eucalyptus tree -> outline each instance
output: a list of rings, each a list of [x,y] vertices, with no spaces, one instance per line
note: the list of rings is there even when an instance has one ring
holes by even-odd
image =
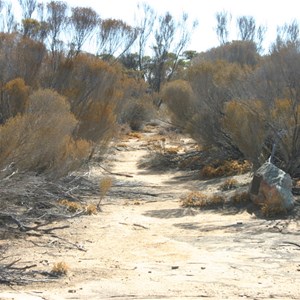
[[[72,35],[73,35],[71,43],[75,55],[79,54],[85,42],[91,37],[95,30],[99,21],[99,17],[97,13],[92,8],[84,7],[76,7],[71,9],[72,10],[72,14],[69,21],[70,25],[72,29]]]
[[[219,41],[221,45],[222,45],[228,42],[228,37],[229,33],[228,26],[231,20],[231,14],[225,11],[223,11],[221,12],[216,13],[216,17],[217,25],[215,30]]]
[[[192,24],[188,24],[188,16],[185,12],[179,21],[175,20],[173,16],[167,11],[164,15],[159,16],[158,21],[158,25],[156,28],[154,35],[154,42],[152,45],[152,49],[154,53],[152,67],[153,71],[151,75],[148,79],[152,88],[155,92],[159,92],[163,83],[171,80],[178,65],[181,55],[190,41],[191,34],[198,24],[195,20]]]
[[[121,20],[117,19],[113,19],[109,18],[109,19],[100,20],[97,37],[98,51],[97,55],[104,57],[115,57],[113,56],[119,57],[128,51],[135,41],[137,37],[137,29],[129,25],[125,22]]]

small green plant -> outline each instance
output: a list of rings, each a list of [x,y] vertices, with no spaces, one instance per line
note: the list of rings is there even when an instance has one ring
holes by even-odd
[[[236,179],[230,178],[232,179],[228,179],[223,182],[220,186],[220,188],[222,191],[226,191],[234,189],[238,187],[238,181]]]
[[[108,177],[105,177],[101,179],[99,183],[100,193],[100,198],[98,203],[97,206],[98,211],[102,211],[101,206],[101,204],[109,189],[111,188],[112,184],[112,178]]]
[[[59,263],[55,263],[52,268],[51,273],[56,276],[63,276],[67,274],[69,269],[68,265],[64,262],[57,262]]]

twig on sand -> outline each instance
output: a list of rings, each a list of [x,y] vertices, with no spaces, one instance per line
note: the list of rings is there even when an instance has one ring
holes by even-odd
[[[300,249],[300,244],[294,242],[284,241],[281,243],[286,244],[293,245],[299,247]]]
[[[99,165],[100,169],[101,168],[106,172],[112,175],[121,176],[128,177],[132,178],[133,176],[133,175],[118,173],[112,172],[103,167],[104,166]]]

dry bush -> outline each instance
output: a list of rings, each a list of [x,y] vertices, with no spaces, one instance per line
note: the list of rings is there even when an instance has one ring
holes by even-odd
[[[236,189],[238,186],[238,181],[236,179],[232,178],[226,180],[220,185],[220,189],[223,191],[227,191],[229,190]]]
[[[207,197],[208,198],[206,194],[199,192],[192,192],[187,195],[188,196],[183,197],[181,201],[181,205],[184,207],[203,207],[207,201]]]
[[[29,95],[29,87],[27,86],[22,78],[16,78],[6,83],[2,89],[2,93],[0,105],[1,111],[1,123],[12,117],[17,115],[19,113],[24,113],[26,108]]]
[[[69,269],[68,265],[64,262],[57,262],[59,263],[55,263],[52,268],[51,273],[56,276],[63,276],[67,274]]]
[[[68,211],[74,213],[78,211],[82,210],[82,208],[81,204],[73,201],[70,201],[66,199],[62,199],[58,201],[59,204],[67,208]]]
[[[209,196],[203,193],[199,192],[191,192],[191,193],[181,199],[181,205],[184,207],[190,207],[204,209],[214,208],[223,207],[223,206],[225,202],[225,198],[221,195],[215,194],[211,196]]]
[[[125,105],[123,107],[120,118],[121,123],[128,123],[131,129],[136,131],[144,129],[143,128],[145,123],[149,121],[150,121],[154,114],[154,107],[147,97],[142,98],[144,99],[133,99],[127,100]]]
[[[266,109],[264,106],[262,101],[254,100],[249,101],[231,101],[226,103],[224,112],[225,114],[223,120],[224,127],[232,139],[234,143],[248,160],[251,161],[256,169],[265,161],[266,157],[263,156],[263,146],[268,132],[266,124],[266,116],[264,116]]]
[[[90,205],[87,205],[85,209],[87,214],[90,215],[96,215],[98,211],[97,206],[93,204],[88,204]]]
[[[263,216],[267,218],[272,218],[277,217],[284,216],[287,214],[287,210],[286,209],[282,204],[283,203],[278,203],[268,202],[270,203],[265,203],[261,205],[260,210]]]
[[[6,83],[16,78],[22,78],[27,85],[32,86],[36,86],[39,76],[38,76],[41,68],[43,60],[46,54],[46,49],[44,45],[40,42],[34,41],[28,38],[20,38],[19,34],[15,32],[10,34],[8,33],[0,33],[0,68],[1,72],[0,77],[0,88],[2,87],[1,85]]]
[[[224,60],[231,63],[237,63],[242,66],[247,65],[253,66],[257,65],[260,59],[257,49],[257,45],[253,41],[245,40],[240,40],[236,41],[228,42],[227,43],[216,48],[213,48],[204,53],[202,53],[195,59],[198,60],[213,61]]]
[[[225,161],[218,161],[216,162],[212,165],[208,165],[203,167],[200,173],[201,177],[210,179],[213,178],[225,176],[230,176],[234,175],[243,174],[251,170],[252,166],[250,162],[249,161],[227,160]]]
[[[185,129],[187,123],[195,113],[196,104],[195,101],[195,97],[192,89],[190,85],[187,81],[181,80],[176,80],[166,84],[163,88],[162,93],[162,98],[165,104],[166,104],[171,115],[171,119],[172,123],[181,128]]]
[[[142,138],[142,134],[138,132],[130,132],[126,135],[130,138],[142,139],[140,138]]]
[[[249,192],[237,192],[233,194],[230,199],[234,205],[238,205],[245,204],[250,202],[250,196]]]
[[[79,54],[77,56],[63,60],[55,72],[51,71],[45,69],[41,80],[44,86],[53,88],[66,97],[70,104],[70,109],[78,121],[76,129],[73,133],[74,139],[82,139],[90,141],[92,146],[100,152],[105,152],[109,142],[116,133],[117,127],[117,116],[120,103],[123,97],[122,80],[125,76],[120,68],[117,64],[111,65],[92,55],[84,54]]]
[[[299,154],[300,154],[300,106],[298,103],[298,98],[296,103],[290,99],[276,99],[272,108],[269,121],[272,127],[275,131],[275,138],[274,142],[277,143],[276,154],[276,162],[279,167],[288,172],[292,175],[297,173],[297,170],[299,170],[300,164]]]
[[[0,148],[1,152],[0,161],[0,165],[2,169],[13,163],[19,171],[32,171],[40,173],[44,173],[53,176],[60,176],[64,175],[74,168],[79,166],[87,157],[90,151],[90,147],[89,143],[83,140],[76,141],[70,136],[78,123],[75,118],[70,112],[70,108],[65,98],[53,91],[49,90],[38,90],[29,97],[27,108],[24,114],[10,119],[0,127]]]
[[[101,208],[101,204],[104,198],[111,187],[113,183],[113,181],[111,177],[105,177],[101,179],[99,183],[100,193],[100,197],[99,201],[97,205],[97,209],[100,211],[102,211]]]

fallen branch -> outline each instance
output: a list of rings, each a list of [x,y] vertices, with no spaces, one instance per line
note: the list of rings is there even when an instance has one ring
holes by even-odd
[[[281,243],[286,244],[293,245],[299,247],[300,249],[300,244],[294,242],[284,241]]]
[[[104,166],[99,165],[100,169],[101,168],[106,172],[112,175],[127,177],[133,178],[131,177],[133,177],[132,175],[119,173],[112,172],[103,167]]]

